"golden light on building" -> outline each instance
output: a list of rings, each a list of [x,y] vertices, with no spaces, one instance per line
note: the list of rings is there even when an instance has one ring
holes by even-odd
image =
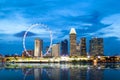
[[[71,28],[70,33],[70,56],[77,56],[76,51],[76,33],[75,28]]]
[[[42,57],[42,53],[43,45],[43,40],[41,40],[37,38],[35,40],[35,46],[34,53],[34,57]]]

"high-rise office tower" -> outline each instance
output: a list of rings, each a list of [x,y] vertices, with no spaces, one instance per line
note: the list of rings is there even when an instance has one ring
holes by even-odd
[[[80,55],[80,43],[77,43],[76,47],[76,51],[77,55]]]
[[[43,50],[42,52],[43,46],[43,40],[41,40],[37,38],[35,40],[35,46],[34,53],[34,57],[42,57],[42,54]]]
[[[81,37],[80,44],[80,55],[83,56],[87,56],[86,49],[86,38],[84,36],[82,39]]]
[[[76,49],[76,33],[75,28],[71,28],[70,33],[70,56],[77,56]]]
[[[90,45],[89,50],[90,56],[103,56],[104,55],[103,44],[103,38],[92,38],[90,41]]]
[[[68,40],[66,38],[65,40],[61,42],[61,55],[68,55]]]
[[[53,44],[52,49],[52,56],[55,57],[59,57],[60,55],[60,44],[58,42],[57,44]]]

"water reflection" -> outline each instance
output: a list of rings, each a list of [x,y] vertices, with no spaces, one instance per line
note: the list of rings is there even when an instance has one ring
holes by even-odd
[[[51,63],[53,64],[0,64],[0,79],[2,78],[2,80],[7,80],[7,78],[1,77],[1,75],[7,75],[5,76],[10,75],[6,73],[8,72],[9,70],[12,75],[13,73],[13,76],[10,76],[14,78],[12,78],[12,80],[17,80],[15,79],[14,76],[17,72],[19,74],[16,76],[21,75],[19,79],[17,79],[18,80],[104,80],[102,79],[107,80],[108,78],[109,77],[105,75],[110,74],[112,73],[106,73],[106,70],[116,70],[118,71],[114,73],[116,74],[120,74],[120,64],[100,64],[93,66],[95,65],[85,64],[57,64]],[[120,80],[120,76],[119,78],[118,75],[116,80]],[[2,73],[1,71],[2,69],[3,71]],[[114,75],[113,77],[115,77]]]

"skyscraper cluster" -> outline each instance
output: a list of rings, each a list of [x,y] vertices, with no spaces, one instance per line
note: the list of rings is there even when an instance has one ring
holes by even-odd
[[[87,42],[85,37],[83,37],[80,39],[80,43],[76,43],[77,41],[76,40],[77,36],[76,38],[77,32],[76,34],[75,28],[71,28],[70,33],[69,37],[70,35],[70,56],[85,56],[83,57],[88,56],[103,56],[104,55],[103,42],[103,38],[93,38],[88,42],[90,43],[89,46],[90,44],[89,49],[89,54],[87,51],[87,46],[86,42]]]
[[[70,33],[70,56],[87,56],[86,47],[86,38],[84,38],[84,37],[80,39],[80,43],[75,43],[77,42],[76,39],[77,38],[76,35],[77,34],[75,30],[75,28],[71,28]]]
[[[89,42],[89,53],[87,47],[88,46],[87,41],[85,37],[80,38],[80,40],[78,44],[77,41],[77,34],[75,28],[71,28],[69,35],[69,44],[67,39],[66,39],[60,42],[61,43],[53,44],[52,46],[50,51],[49,51],[48,50],[49,48],[49,46],[46,47],[46,52],[48,51],[48,52],[49,53],[45,56],[53,57],[66,56],[81,56],[85,57],[89,55],[90,56],[103,56],[104,52],[103,45],[103,38],[92,38]],[[32,54],[33,57],[42,57],[43,55],[43,40],[42,40],[38,38],[35,39],[35,43],[34,52]],[[71,46],[68,46],[69,45]]]

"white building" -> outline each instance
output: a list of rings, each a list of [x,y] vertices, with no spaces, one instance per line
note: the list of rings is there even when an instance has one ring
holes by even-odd
[[[52,49],[52,56],[55,57],[59,57],[60,55],[60,44],[59,43],[57,44],[53,44]]]
[[[41,40],[37,38],[36,37],[35,42],[34,55],[34,57],[42,57],[42,56],[43,50],[42,52],[43,46],[43,40]]]

